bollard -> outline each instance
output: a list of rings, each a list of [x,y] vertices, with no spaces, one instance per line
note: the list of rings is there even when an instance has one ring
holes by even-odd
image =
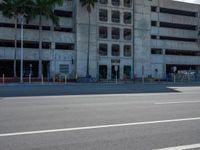
[[[5,82],[5,75],[3,74],[2,81],[3,85]]]
[[[67,75],[65,75],[65,84],[67,84]]]
[[[41,83],[44,84],[43,75],[42,73],[41,79]]]
[[[55,83],[55,75],[53,75],[53,83]]]
[[[76,81],[78,78],[78,74],[76,72]]]
[[[176,74],[174,74],[174,85],[176,82]]]
[[[29,74],[29,84],[31,84],[31,74]]]
[[[117,80],[118,77],[116,73],[116,84],[118,84],[118,78]]]
[[[144,75],[142,75],[142,82],[144,85],[145,82]]]

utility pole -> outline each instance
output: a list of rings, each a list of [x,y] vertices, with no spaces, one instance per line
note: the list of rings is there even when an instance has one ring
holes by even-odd
[[[20,83],[23,83],[23,56],[24,58],[23,53],[23,36],[24,32],[23,34],[24,30],[23,32],[24,17],[23,15],[20,16],[21,22],[21,44],[20,57],[20,65],[21,63],[20,68]]]

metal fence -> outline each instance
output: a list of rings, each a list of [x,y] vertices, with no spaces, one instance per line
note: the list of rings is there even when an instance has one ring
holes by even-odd
[[[167,78],[166,76],[167,81],[176,82],[195,82],[200,81],[200,73],[193,71],[180,71],[182,72],[174,73],[167,74]]]

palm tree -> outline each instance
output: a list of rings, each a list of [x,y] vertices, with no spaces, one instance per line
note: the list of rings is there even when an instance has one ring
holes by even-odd
[[[56,5],[63,5],[64,0],[34,0],[33,12],[31,16],[30,17],[31,19],[36,17],[37,15],[39,18],[39,68],[38,77],[41,78],[42,76],[42,45],[42,40],[41,36],[42,30],[42,18],[50,19],[53,23],[55,26],[59,26],[59,17],[54,14],[54,9]]]
[[[89,21],[88,30],[88,44],[87,59],[87,65],[86,78],[90,78],[89,69],[89,62],[90,48],[90,33],[91,19],[90,20],[91,16],[90,17],[92,10],[93,7],[94,9],[95,3],[98,1],[96,0],[80,0],[81,4],[82,2],[82,7],[86,7],[88,14]]]
[[[21,14],[25,15],[23,14],[28,14],[31,6],[32,6],[32,1],[30,0],[3,0],[1,4],[0,5],[0,11],[2,11],[3,16],[9,18],[9,19],[14,18],[15,22],[15,29],[14,48],[15,46],[14,55],[14,67],[13,65],[14,78],[16,78],[17,77],[16,72],[16,59],[17,43],[17,26],[19,17]]]

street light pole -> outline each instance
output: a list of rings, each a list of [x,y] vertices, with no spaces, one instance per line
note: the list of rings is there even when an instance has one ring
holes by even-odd
[[[21,44],[20,57],[20,83],[23,83],[23,34],[24,30],[23,32],[23,27],[24,19],[22,14],[20,18],[21,20]]]

